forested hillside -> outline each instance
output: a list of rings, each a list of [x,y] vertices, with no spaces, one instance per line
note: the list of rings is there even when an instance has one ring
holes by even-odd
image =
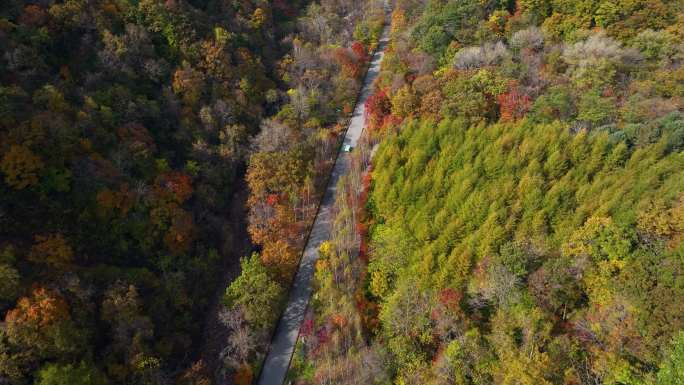
[[[367,154],[359,154],[356,172],[340,185],[348,199],[339,200],[335,236],[321,248],[311,310],[302,330],[290,377],[302,384],[365,383],[491,385],[595,385],[684,384],[684,87],[684,3],[680,1],[425,1],[398,0],[392,16],[392,38],[374,96],[368,101],[369,142],[380,144],[370,166],[366,167]]]
[[[398,0],[393,3],[391,39],[373,95],[366,101],[367,135],[352,153],[352,170],[337,184],[331,239],[320,248],[311,301],[287,380],[297,384],[611,385],[684,385],[684,0]],[[80,0],[4,1],[0,10],[0,384],[72,385],[137,384],[251,384],[258,375],[350,113],[383,25],[382,1]]]
[[[75,384],[126,383],[168,383],[183,371],[198,348],[207,307],[218,281],[223,258],[232,256],[229,223],[240,219],[227,216],[250,136],[258,131],[260,118],[282,98],[274,68],[285,51],[277,42],[294,27],[293,21],[302,3],[233,2],[79,1],[61,2],[4,2],[0,13],[1,130],[0,135],[1,204],[2,304],[4,323],[1,342],[0,375],[4,383]]]
[[[217,374],[198,359],[215,289],[229,285],[221,281],[226,268],[239,264],[247,226],[261,259],[244,261],[245,275],[257,269],[279,294],[290,278],[303,232],[336,145],[340,124],[353,104],[369,50],[379,34],[377,16],[371,3],[287,1],[81,0],[26,2],[7,0],[0,5],[0,289],[0,384],[210,384],[215,379],[248,383],[252,374],[246,362],[259,362],[254,346],[262,353],[266,342],[262,328],[256,341],[231,329],[231,337],[241,350],[237,354],[226,339]],[[258,304],[249,291],[233,290],[250,304]],[[262,327],[261,320],[253,320],[247,308],[243,318]],[[259,318],[278,313],[259,308]],[[248,208],[237,198],[248,194]],[[229,327],[239,321],[222,318]]]

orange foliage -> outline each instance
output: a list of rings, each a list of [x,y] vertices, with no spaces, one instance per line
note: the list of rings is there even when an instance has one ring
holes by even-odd
[[[106,159],[100,154],[96,152],[89,152],[89,161],[93,163],[95,170],[94,169],[95,176],[102,179],[106,181],[113,181],[117,180],[122,176],[120,170],[116,168],[110,160]],[[93,149],[83,149],[89,151]]]
[[[445,307],[449,310],[453,311],[458,310],[462,297],[462,293],[459,292],[451,288],[446,288],[439,292],[439,302]]]
[[[263,205],[256,205],[252,207],[252,215],[257,208],[263,209],[263,218],[253,215],[251,216],[248,230],[254,243],[262,245],[281,239],[295,240],[299,238],[301,227],[296,219],[294,210],[290,205],[276,202],[275,206]]]
[[[396,8],[392,13],[391,18],[391,32],[394,33],[402,30],[406,27],[407,23],[406,13],[404,9],[400,8]]]
[[[59,70],[60,76],[63,80],[70,81],[72,78],[72,76],[68,65],[61,65]]]
[[[190,67],[186,67],[184,68],[180,68],[176,70],[173,76],[172,88],[175,93],[181,95],[184,102],[189,105],[194,105],[198,103],[201,96],[204,81],[202,73]]]
[[[171,226],[164,236],[164,242],[169,251],[176,255],[187,251],[191,246],[194,236],[194,224],[192,215],[184,210],[179,209],[173,217]]]
[[[347,318],[343,315],[338,313],[339,314],[334,314],[331,319],[332,323],[336,326],[341,329],[345,327],[346,326],[348,322]]]
[[[184,173],[175,171],[177,172],[171,172],[158,176],[156,180],[155,192],[159,198],[166,199],[179,203],[183,203],[191,197],[193,192],[192,185],[192,178],[188,175]]]
[[[277,239],[277,240],[265,243],[261,253],[261,259],[264,265],[274,268],[279,271],[281,277],[285,279],[291,275],[297,265],[299,255],[296,248],[283,239]]]
[[[115,210],[119,210],[121,216],[125,216],[133,206],[135,201],[135,194],[129,190],[128,184],[122,184],[119,191],[113,191],[107,188],[104,189],[98,192],[96,199],[99,206],[107,212]]]
[[[378,328],[380,323],[379,319],[379,315],[380,307],[376,302],[369,301],[367,297],[363,291],[359,290],[354,296],[356,308],[361,317],[362,322],[366,330],[372,331]]]
[[[669,215],[672,220],[673,233],[670,240],[669,245],[671,249],[675,249],[680,246],[683,241],[684,243],[684,194],[681,194],[679,200],[670,210]]]
[[[386,117],[391,111],[391,102],[384,90],[378,90],[366,100],[365,107],[365,112],[369,128],[377,128],[382,125]]]
[[[382,125],[381,126],[382,130],[386,132],[387,130],[398,127],[402,122],[404,120],[400,117],[392,114],[389,114],[384,117],[382,121]]]
[[[279,199],[279,196],[276,194],[268,194],[266,200],[266,204],[273,207],[274,206],[278,203]]]
[[[352,44],[351,49],[354,54],[359,61],[364,62],[368,60],[368,53],[365,46],[360,42],[356,41]]]
[[[359,259],[364,263],[368,263],[369,261],[369,256],[368,251],[369,251],[367,238],[363,237],[365,238],[361,238],[359,249]]]
[[[155,151],[155,145],[154,140],[147,129],[141,124],[135,123],[131,123],[117,129],[117,133],[119,138],[135,156],[143,156]]]
[[[494,12],[486,23],[487,27],[494,35],[498,36],[502,36],[505,32],[508,20],[512,16],[508,12],[500,10]]]
[[[278,152],[261,152],[253,154],[250,158],[250,162],[246,177],[251,192],[248,204],[251,206],[262,202],[265,195],[271,193],[293,193],[299,189],[303,183],[307,172],[307,165],[304,160],[291,154]]]
[[[119,13],[119,11],[116,4],[114,3],[109,2],[102,5],[103,10],[108,13],[115,16]]]
[[[25,7],[22,14],[19,18],[19,22],[24,25],[34,27],[42,26],[46,23],[48,15],[46,11],[37,5],[32,4]]]
[[[443,95],[439,89],[433,89],[432,91],[428,91],[421,99],[419,111],[419,114],[426,119],[438,119],[440,116],[440,110],[443,100]]]
[[[241,63],[242,64],[250,64],[254,59],[252,54],[248,49],[244,47],[241,47],[236,50],[237,57]]]
[[[235,385],[251,385],[253,382],[253,378],[254,376],[252,368],[248,365],[241,365],[237,370],[233,378]]]
[[[56,267],[63,266],[73,261],[73,251],[72,249],[66,240],[59,232],[55,234],[47,235],[35,235],[35,243],[32,247],[28,257],[29,260],[36,263],[44,263]]]
[[[99,206],[105,209],[110,210],[117,206],[117,200],[116,193],[107,188],[99,191],[96,197]]]
[[[13,328],[21,325],[28,324],[38,327],[46,327],[58,322],[69,317],[68,305],[64,299],[42,287],[34,288],[31,297],[24,297],[19,300],[15,309],[8,311],[5,318],[8,328]]]
[[[177,383],[180,385],[211,385],[212,382],[209,378],[208,371],[206,366],[202,360],[196,362],[181,375]]]
[[[6,313],[3,333],[11,343],[16,345],[30,355],[52,355],[59,353],[73,352],[78,346],[72,338],[77,336],[76,332],[71,321],[68,303],[58,294],[41,287],[34,287],[30,296],[19,299],[15,308]]]
[[[532,102],[529,96],[521,92],[518,86],[511,83],[509,92],[498,95],[497,100],[500,106],[501,120],[507,122],[514,121],[523,118],[531,106]]]
[[[204,59],[201,65],[204,70],[215,78],[223,80],[229,80],[232,72],[230,65],[230,58],[223,44],[213,41],[206,41],[202,43],[201,47],[204,53]]]
[[[617,351],[624,350],[639,351],[642,347],[642,338],[638,330],[638,323],[635,312],[625,301],[619,298],[612,298],[607,304],[595,304],[587,311],[586,320],[580,320],[575,323],[575,332],[580,340],[590,343],[589,350],[600,350]],[[597,348],[595,342],[600,342],[600,348]]]
[[[43,169],[44,165],[41,159],[27,147],[23,145],[12,145],[7,153],[5,153],[0,162],[0,168],[5,174],[5,182],[16,189],[22,189],[38,183],[39,172]]]
[[[361,66],[357,58],[356,59],[349,50],[344,48],[337,48],[334,53],[335,59],[342,67],[342,73],[347,77],[353,79],[359,78],[361,74]]]

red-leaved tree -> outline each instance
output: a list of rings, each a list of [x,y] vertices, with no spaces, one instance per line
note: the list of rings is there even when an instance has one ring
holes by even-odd
[[[365,105],[365,111],[367,123],[369,128],[374,129],[381,127],[384,122],[386,116],[390,114],[391,110],[391,101],[384,90],[378,90],[367,99]]]
[[[532,101],[530,97],[522,91],[518,85],[514,82],[509,85],[509,91],[497,96],[497,100],[500,107],[500,116],[502,121],[508,122],[515,121],[524,117],[528,110],[530,109]]]

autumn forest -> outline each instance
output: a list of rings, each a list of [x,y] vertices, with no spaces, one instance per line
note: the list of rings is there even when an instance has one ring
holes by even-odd
[[[349,171],[335,184],[328,238],[319,246],[307,305],[283,383],[298,385],[684,385],[684,0],[633,0],[0,0],[0,385],[264,385],[264,367],[333,168],[341,155],[349,159]],[[369,98],[363,102],[365,127],[356,148],[341,146],[373,56],[379,49],[385,52]],[[389,31],[387,44],[380,42],[384,27]]]

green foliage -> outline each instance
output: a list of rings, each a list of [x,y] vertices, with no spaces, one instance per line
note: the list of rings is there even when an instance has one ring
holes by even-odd
[[[642,30],[648,28],[655,30],[663,29],[675,21],[674,15],[681,11],[681,4],[677,2],[669,2],[658,0],[617,1],[599,0],[543,1],[534,0],[521,2],[526,14],[530,16],[535,23],[544,22],[545,29],[560,38],[571,38],[580,30],[587,30],[595,25],[607,31],[614,36],[622,38],[627,38],[635,36]]]
[[[677,55],[681,53],[681,47],[678,46],[676,37],[670,33],[662,30],[658,31],[648,29],[639,33],[632,41],[632,46],[639,50],[645,59],[661,65],[669,65],[675,60]]]
[[[12,300],[16,298],[19,292],[20,284],[20,277],[19,273],[15,268],[10,265],[2,263],[4,264],[0,264],[0,299],[5,301]]]
[[[539,24],[545,20],[550,15],[552,7],[552,1],[546,0],[520,0],[518,4],[519,9],[523,10],[526,16],[530,18],[530,22],[534,24]]]
[[[374,159],[369,207],[371,214],[368,274],[362,274],[364,298],[356,301],[359,312],[378,307],[377,318],[370,328],[372,348],[383,347],[389,355],[388,367],[396,384],[611,384],[653,384],[659,367],[676,368],[662,348],[684,324],[680,302],[684,303],[681,251],[684,232],[681,221],[683,182],[681,72],[681,2],[643,1],[620,2],[523,0],[515,2],[428,1],[425,5],[410,1],[398,1],[391,44],[377,88],[391,100],[391,118],[404,123],[382,140]],[[346,254],[325,254],[317,271],[316,314],[333,317],[316,321],[336,324],[335,305],[346,309],[349,278]],[[318,370],[328,369],[328,362],[311,354]],[[335,345],[339,339],[316,347],[323,350]],[[350,349],[341,357],[354,357]]]
[[[532,261],[523,248],[521,244],[517,244],[509,242],[501,246],[501,247],[494,260],[503,266],[515,276],[521,278],[526,277]]]
[[[375,158],[371,201],[379,224],[373,238],[369,283],[372,293],[380,299],[383,334],[389,348],[396,358],[399,373],[405,372],[417,362],[428,362],[436,321],[428,316],[433,310],[434,292],[446,287],[466,288],[475,315],[496,312],[491,320],[471,319],[487,335],[498,360],[497,369],[489,371],[498,382],[511,383],[516,379],[530,384],[549,383],[552,376],[562,376],[568,366],[553,367],[547,352],[554,318],[596,321],[594,334],[609,347],[616,366],[605,365],[605,377],[626,378],[619,372],[627,367],[630,378],[641,378],[646,374],[624,362],[631,356],[656,365],[660,358],[655,329],[668,336],[681,321],[676,317],[663,322],[655,321],[667,313],[677,314],[676,305],[661,301],[661,305],[642,303],[663,289],[670,298],[684,298],[678,283],[670,281],[679,269],[675,257],[660,249],[654,253],[675,269],[670,273],[651,271],[642,252],[633,230],[639,208],[662,195],[675,199],[683,192],[682,154],[663,152],[670,134],[640,148],[628,150],[623,142],[608,140],[607,134],[570,134],[564,123],[536,124],[526,121],[515,124],[468,126],[458,120],[445,120],[440,123],[413,121],[406,124],[400,133],[384,140]],[[628,296],[630,305],[643,309],[659,309],[648,313],[635,312],[633,316],[642,329],[649,331],[636,340],[634,350],[621,348],[611,324],[621,309],[619,293]],[[632,282],[659,282],[658,288],[626,289]],[[610,156],[620,150],[627,159],[617,163]],[[413,237],[399,234],[415,234],[410,247],[400,244]],[[624,336],[632,330],[624,326]]]
[[[300,340],[295,347],[295,348],[286,379],[286,381],[293,381],[297,379],[308,381],[312,381],[315,373],[315,367],[311,361],[307,360],[303,345]]]
[[[613,127],[606,127],[606,131],[610,133],[611,137],[620,140],[624,140],[629,145],[635,147],[642,147],[662,141],[664,145],[664,151],[668,152],[677,152],[684,148],[684,116],[678,112],[673,112],[661,118],[644,122],[628,124],[621,130],[616,129]]]
[[[376,246],[373,259],[368,266],[370,277],[369,281],[371,294],[381,298],[388,294],[394,287],[394,283],[398,272],[409,264],[409,259],[411,255],[415,250],[415,241],[401,226],[390,226],[378,225],[373,232],[373,239]]]
[[[241,275],[231,283],[226,292],[226,299],[228,306],[232,308],[240,307],[244,313],[245,319],[258,331],[264,331],[271,327],[277,319],[279,313],[274,309],[279,309],[279,305],[283,299],[284,290],[271,276],[269,272],[261,261],[258,254],[252,254],[252,256],[241,260]],[[265,309],[271,309],[271,311],[265,311]]]
[[[105,385],[109,383],[106,379],[93,364],[81,361],[77,366],[70,364],[65,365],[55,364],[47,364],[38,372],[38,376],[35,385],[61,385],[65,384],[76,385]]]
[[[384,23],[384,13],[374,8],[373,14],[366,18],[356,25],[353,34],[354,40],[361,42],[366,46],[372,46],[377,44],[381,36]]]
[[[679,331],[674,337],[671,344],[668,355],[664,362],[661,366],[657,378],[657,385],[673,385],[681,383],[684,379],[684,332]]]
[[[537,98],[533,105],[529,114],[529,119],[537,123],[550,123],[555,120],[569,120],[574,117],[575,111],[574,101],[573,95],[568,87],[560,86],[553,86],[548,89],[546,93]]]
[[[441,114],[447,118],[462,117],[472,121],[476,122],[485,118],[494,119],[497,112],[494,101],[496,97],[505,91],[505,81],[499,74],[486,69],[482,69],[472,73],[457,74],[446,82],[443,88],[443,92],[445,99],[442,105]]]
[[[0,251],[0,300],[7,301],[16,299],[19,293],[20,285],[20,274],[14,266],[16,258],[13,248],[8,246]]]
[[[383,307],[380,317],[382,323],[385,328],[385,334],[394,338],[402,339],[403,343],[407,342],[406,338],[409,336],[412,344],[430,344],[433,337],[431,331],[430,312],[431,306],[429,293],[425,292],[415,285],[419,284],[418,280],[410,280],[406,282],[401,282],[387,299]]]
[[[442,55],[451,41],[455,40],[462,45],[467,45],[473,43],[473,38],[478,21],[484,16],[482,8],[477,0],[457,1],[447,1],[431,0],[413,29],[412,37],[416,42],[416,46],[427,53],[438,57]]]
[[[617,76],[631,71],[639,58],[637,53],[630,49],[622,46],[621,42],[601,33],[591,35],[586,39],[567,46],[563,53],[563,57],[570,66],[571,77],[576,86],[586,89],[602,89],[615,81]]]
[[[578,111],[577,119],[584,122],[588,123],[590,127],[598,127],[611,121],[615,112],[615,103],[614,98],[602,96],[598,90],[593,90],[583,94],[580,98],[577,105]]]

